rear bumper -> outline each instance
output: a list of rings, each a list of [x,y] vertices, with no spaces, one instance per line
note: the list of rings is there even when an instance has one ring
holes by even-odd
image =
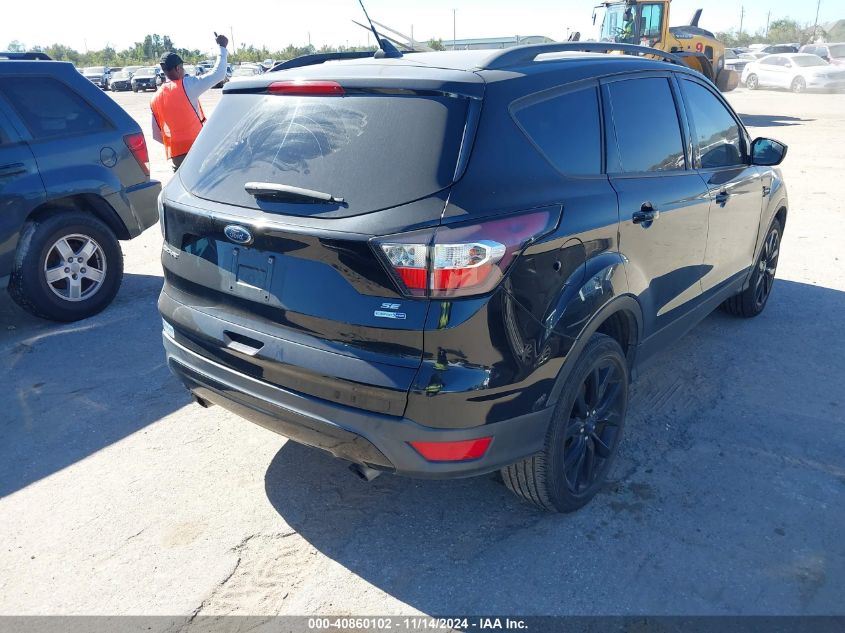
[[[133,238],[158,222],[158,216],[157,199],[162,189],[160,181],[154,180],[149,180],[125,189],[125,197],[133,217],[137,220],[138,227],[136,231],[129,227],[130,234]]]
[[[502,422],[455,430],[445,430],[422,426],[406,418],[383,415],[345,406],[275,386],[235,371],[196,353],[179,344],[169,333],[163,331],[163,340],[168,366],[190,391],[201,399],[214,403],[244,418],[300,443],[330,452],[336,457],[373,468],[417,478],[460,478],[487,473],[536,453],[542,450],[552,407]],[[475,439],[484,437],[494,438],[485,454],[481,459],[458,462],[428,462],[408,442],[415,441],[437,442]]]

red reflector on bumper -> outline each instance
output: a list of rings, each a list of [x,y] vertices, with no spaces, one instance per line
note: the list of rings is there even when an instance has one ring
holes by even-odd
[[[485,454],[492,440],[492,436],[477,439],[448,442],[410,442],[410,445],[428,461],[437,462],[460,461],[478,459]]]

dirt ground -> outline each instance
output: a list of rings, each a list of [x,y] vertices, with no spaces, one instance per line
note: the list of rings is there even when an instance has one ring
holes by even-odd
[[[845,176],[845,95],[734,91],[728,97],[756,135],[776,137],[791,146],[784,167],[791,203],[775,289],[764,315],[749,321],[714,313],[642,373],[634,388],[622,453],[606,491],[579,513],[562,516],[541,513],[519,502],[491,477],[440,483],[384,476],[367,485],[350,474],[345,465],[217,409],[194,406],[164,365],[156,300],[161,284],[159,228],[123,245],[127,272],[116,302],[100,316],[64,326],[31,318],[0,293],[0,600],[0,614],[157,614],[174,616],[177,629],[195,614],[442,614],[465,613],[563,614],[844,614],[845,526],[845,340],[841,334],[845,304],[845,199],[837,187]],[[150,140],[148,94],[119,93],[113,97],[138,119]],[[154,175],[164,181],[171,175],[159,147],[150,141]],[[220,96],[215,90],[202,99],[209,113]]]

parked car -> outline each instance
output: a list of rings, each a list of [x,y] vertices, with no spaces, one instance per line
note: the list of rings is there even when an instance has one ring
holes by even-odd
[[[829,43],[825,44],[806,45],[801,47],[800,53],[813,54],[818,56],[830,63],[837,66],[845,66],[845,43]]]
[[[0,283],[20,306],[37,316],[60,321],[75,321],[97,313],[110,303],[121,285],[123,262],[119,240],[132,239],[157,222],[156,198],[161,189],[159,181],[151,180],[146,143],[140,127],[123,109],[79,74],[70,63],[49,61],[0,61],[0,276]]]
[[[127,72],[131,75],[134,75],[135,72],[141,68],[143,67],[141,66],[128,66],[123,68],[123,70]]]
[[[832,65],[815,55],[795,53],[796,54],[771,55],[747,65],[744,69],[741,79],[748,89],[753,90],[763,87],[787,88],[797,93],[812,89],[836,90],[845,88],[845,70]]]
[[[82,73],[84,77],[103,90],[109,90],[110,71],[107,67],[99,66],[94,66],[92,67],[87,67],[83,68]]]
[[[150,90],[156,91],[158,86],[156,67],[142,67],[135,72],[131,80],[131,87],[134,92]]]
[[[744,67],[750,62],[756,59],[754,56],[747,53],[737,53],[731,49],[726,49],[724,61],[725,66],[736,71],[738,76],[741,76]]]
[[[547,510],[572,511],[601,490],[623,434],[632,372],[718,307],[743,318],[761,314],[771,294],[788,204],[779,165],[787,148],[774,140],[751,138],[738,116],[712,83],[688,67],[635,56],[566,54],[574,45],[552,44],[501,50],[418,53],[398,60],[372,58],[307,66],[232,82],[162,198],[164,286],[159,301],[167,363],[202,405],[218,404],[286,436],[352,462],[358,474],[368,480],[384,471],[415,477],[461,477],[501,470],[506,485],[518,495]]]
[[[109,86],[111,91],[127,91],[131,89],[131,83],[132,75],[129,71],[121,70],[111,75]]]
[[[261,74],[260,66],[255,65],[241,65],[234,67],[231,78],[246,77],[252,77]]]
[[[775,45],[769,45],[762,48],[757,52],[767,55],[773,54],[777,54],[798,53],[798,46],[790,44],[777,44]]]

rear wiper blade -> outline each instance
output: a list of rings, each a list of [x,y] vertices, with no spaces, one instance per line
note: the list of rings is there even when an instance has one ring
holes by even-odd
[[[278,200],[284,200],[292,202],[321,202],[341,204],[345,202],[343,198],[333,196],[332,194],[283,184],[264,182],[248,182],[243,186],[246,192],[258,198],[270,198]]]

